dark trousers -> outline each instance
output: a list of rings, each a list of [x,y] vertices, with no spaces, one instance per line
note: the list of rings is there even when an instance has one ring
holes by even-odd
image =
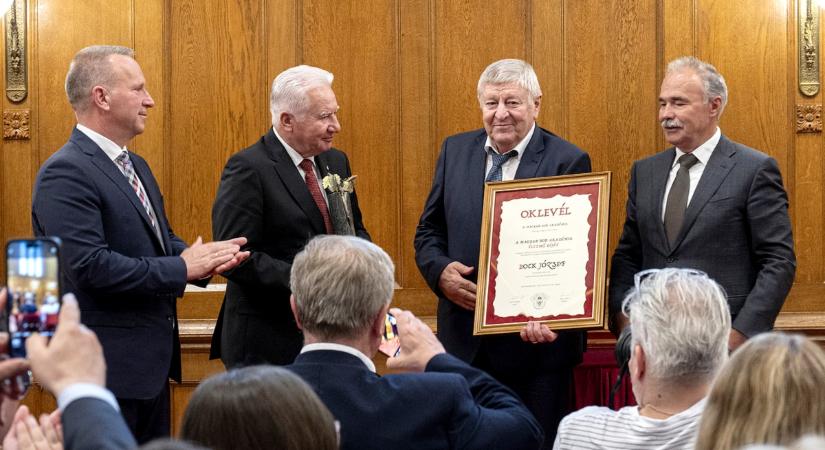
[[[478,367],[515,392],[537,420],[544,431],[545,439],[542,449],[552,449],[559,424],[563,417],[572,412],[573,367],[560,368],[555,370],[535,373],[518,373],[502,370],[481,350],[473,362],[473,366]]]
[[[157,438],[170,436],[170,396],[168,382],[164,387],[156,397],[148,399],[129,399],[117,398],[123,416],[132,433],[140,445]]]

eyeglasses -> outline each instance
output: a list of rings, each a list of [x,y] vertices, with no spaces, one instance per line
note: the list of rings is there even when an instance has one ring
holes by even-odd
[[[670,270],[673,271],[677,270],[685,273],[691,276],[701,277],[708,278],[708,275],[704,272],[700,270],[687,268],[678,268],[667,269],[651,268],[653,269],[648,269],[637,272],[634,276],[634,282],[635,290],[640,290],[641,283],[653,276],[653,275],[666,270]]]

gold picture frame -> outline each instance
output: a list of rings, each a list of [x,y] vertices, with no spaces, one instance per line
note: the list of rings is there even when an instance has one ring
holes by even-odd
[[[606,274],[611,172],[592,173],[489,183],[485,186],[479,260],[474,335],[518,332],[530,320],[538,320],[555,330],[604,328],[605,321]]]

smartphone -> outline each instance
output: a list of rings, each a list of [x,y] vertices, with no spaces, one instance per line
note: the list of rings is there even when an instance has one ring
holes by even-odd
[[[53,335],[57,326],[61,303],[60,274],[60,240],[53,237],[31,239],[18,239],[9,241],[6,246],[6,275],[7,295],[5,324],[9,335],[9,346],[8,353],[10,357],[25,357],[25,339],[35,332],[48,337]]]
[[[382,336],[382,341],[379,347],[379,351],[380,351],[389,357],[396,357],[400,352],[400,341],[398,335],[397,322],[395,318],[392,314],[387,313],[385,320],[385,324]]]

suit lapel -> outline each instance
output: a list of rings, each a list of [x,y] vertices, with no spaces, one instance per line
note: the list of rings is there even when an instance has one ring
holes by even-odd
[[[532,136],[522,155],[515,177],[517,179],[533,178],[537,176],[537,172],[545,150],[543,142],[541,138],[541,129],[536,125]]]
[[[483,207],[483,199],[485,186],[486,170],[486,159],[487,155],[484,146],[486,139],[486,134],[482,133],[474,142],[469,152],[468,156],[469,160],[466,165],[467,173],[467,182],[463,183],[468,190],[467,200],[471,205],[468,210],[473,211],[482,211]],[[479,216],[479,225],[480,223],[480,214]]]
[[[688,231],[695,222],[700,212],[711,197],[716,192],[735,164],[735,160],[732,159],[735,153],[735,148],[723,135],[712,153],[704,170],[693,195],[686,210],[683,225],[673,247],[674,249],[678,248]]]
[[[318,208],[311,196],[304,180],[283,146],[275,135],[271,128],[264,138],[264,142],[269,152],[274,164],[274,168],[277,175],[286,187],[290,195],[310,220],[313,227],[314,234],[321,234],[325,233],[325,224]],[[320,170],[321,165],[319,164],[319,172],[324,173],[325,168]]]
[[[90,158],[93,165],[99,169],[126,197],[141,217],[148,231],[162,252],[165,245],[160,243],[155,234],[149,218],[133,187],[129,184],[128,180],[110,158],[106,154],[102,149],[83,133],[75,128],[70,139],[76,143]],[[158,214],[156,205],[161,200],[150,195],[150,201]],[[135,169],[142,182],[145,178],[142,172],[138,172],[137,167]],[[161,227],[162,236],[164,228]],[[144,182],[144,189],[147,190]]]

